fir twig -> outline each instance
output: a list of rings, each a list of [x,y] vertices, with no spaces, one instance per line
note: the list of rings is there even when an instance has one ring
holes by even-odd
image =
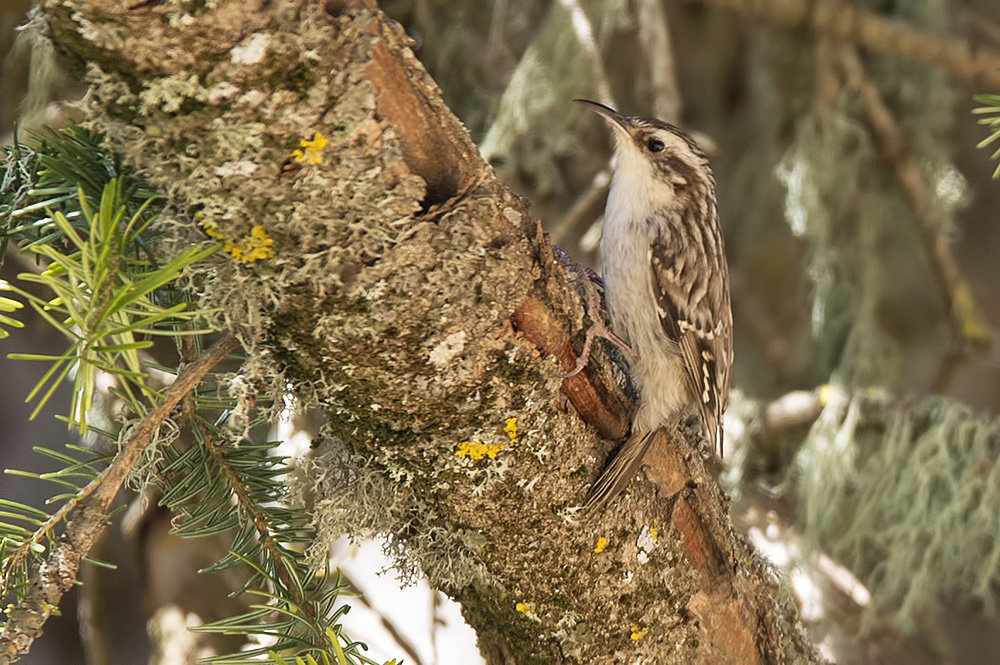
[[[984,148],[996,143],[1000,136],[1000,95],[992,94],[980,94],[973,98],[984,106],[973,109],[972,113],[982,116],[978,122],[989,128],[989,135],[978,144],[976,148]],[[993,172],[993,179],[1000,179],[1000,163]],[[995,149],[990,158],[995,160],[1000,158],[1000,149]]]
[[[160,426],[174,407],[195,388],[210,369],[239,346],[235,337],[227,335],[210,348],[204,355],[181,371],[172,385],[165,391],[162,401],[137,426],[112,464],[84,489],[85,498],[77,502],[65,531],[45,558],[33,572],[33,579],[22,601],[12,608],[0,636],[0,661],[7,662],[27,652],[34,640],[41,635],[43,625],[66,591],[72,587],[81,562],[105,528],[109,519],[111,506],[129,472],[147,447],[154,439]]]

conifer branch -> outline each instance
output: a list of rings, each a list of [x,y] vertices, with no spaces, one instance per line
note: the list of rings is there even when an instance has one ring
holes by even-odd
[[[236,338],[230,334],[222,338],[197,360],[184,368],[164,395],[162,402],[145,417],[132,433],[112,464],[83,490],[84,499],[78,501],[65,531],[45,558],[37,567],[23,600],[13,608],[0,636],[0,665],[14,662],[27,652],[35,639],[41,634],[43,625],[66,591],[70,589],[76,579],[81,562],[105,528],[109,519],[111,506],[129,472],[147,447],[154,439],[161,425],[175,406],[194,389],[209,370],[239,346]]]

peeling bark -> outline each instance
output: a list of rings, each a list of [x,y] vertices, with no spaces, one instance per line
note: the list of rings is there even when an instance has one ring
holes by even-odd
[[[631,408],[611,355],[599,343],[585,372],[564,381],[587,327],[579,294],[524,204],[496,179],[410,49],[410,39],[371,3],[222,0],[186,15],[175,2],[122,3],[118,0],[45,0],[43,10],[58,48],[92,86],[90,118],[152,181],[171,191],[171,239],[179,244],[205,240],[197,224],[209,222],[233,238],[260,224],[274,241],[274,258],[246,264],[220,253],[193,278],[207,303],[223,306],[227,323],[251,354],[251,365],[323,406],[330,421],[315,464],[339,441],[372,462],[344,487],[357,491],[362,473],[385,479],[384,501],[358,506],[353,515],[382,511],[366,525],[393,534],[432,583],[461,601],[488,663],[775,663],[820,661],[794,622],[793,610],[779,602],[771,571],[732,529],[724,495],[703,465],[693,433],[679,431],[656,441],[646,482],[633,482],[630,495],[590,522],[574,522],[573,513],[618,438],[626,433]],[[318,132],[328,141],[317,163],[293,160],[292,152]],[[495,458],[460,456],[462,442],[494,447]],[[319,519],[334,520],[322,507],[335,486],[317,479]]]

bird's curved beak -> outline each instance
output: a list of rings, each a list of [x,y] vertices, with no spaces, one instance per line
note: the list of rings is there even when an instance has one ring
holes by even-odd
[[[603,117],[613,126],[623,131],[628,135],[628,123],[626,117],[606,105],[586,99],[573,99],[573,101],[581,104]]]

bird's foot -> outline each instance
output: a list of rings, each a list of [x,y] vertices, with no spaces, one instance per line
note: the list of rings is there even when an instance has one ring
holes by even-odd
[[[569,263],[565,265],[581,276],[583,283],[585,298],[586,312],[592,323],[585,333],[585,342],[581,355],[577,358],[575,367],[563,378],[571,378],[584,369],[588,363],[593,340],[597,337],[602,337],[614,343],[620,347],[628,354],[633,353],[628,344],[609,329],[604,323],[600,314],[601,310],[600,298],[593,284],[588,269],[574,263]]]

